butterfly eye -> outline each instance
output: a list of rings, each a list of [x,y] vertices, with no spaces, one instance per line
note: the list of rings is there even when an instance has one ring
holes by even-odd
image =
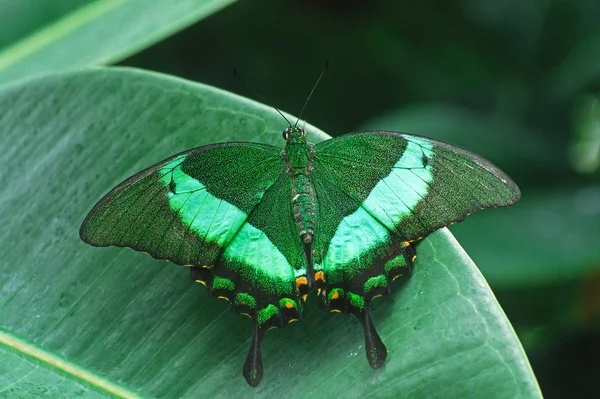
[[[284,140],[288,140],[290,129],[291,128],[287,128],[283,131],[282,135],[284,139]]]

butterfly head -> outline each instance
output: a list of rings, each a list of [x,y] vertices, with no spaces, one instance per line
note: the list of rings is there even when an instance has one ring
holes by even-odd
[[[289,127],[285,129],[282,133],[283,137],[288,143],[293,144],[297,144],[306,143],[306,131],[299,127]]]

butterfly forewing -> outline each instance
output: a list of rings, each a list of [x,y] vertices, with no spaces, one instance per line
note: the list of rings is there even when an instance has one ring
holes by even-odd
[[[434,230],[460,220],[474,211],[488,207],[510,205],[519,199],[520,193],[516,185],[503,172],[481,157],[463,149],[440,141],[423,137],[392,132],[379,131],[350,134],[318,144],[314,148],[316,154],[312,165],[330,174],[338,188],[358,201],[368,213],[403,240],[415,240],[425,236]]]
[[[108,193],[91,211],[81,226],[80,233],[83,240],[95,246],[125,246],[146,252],[157,258],[168,259],[178,264],[201,265],[212,265],[216,257],[246,220],[250,212],[282,172],[284,165],[279,157],[280,149],[266,145],[243,143],[226,143],[201,147],[174,156],[131,177]]]

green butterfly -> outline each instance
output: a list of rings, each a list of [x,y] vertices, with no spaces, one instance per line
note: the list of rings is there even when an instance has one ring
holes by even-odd
[[[466,215],[487,207],[511,205],[520,198],[520,190],[510,178],[482,157],[455,146],[431,138],[386,131],[352,133],[314,145],[307,142],[304,129],[290,126],[282,132],[287,144],[283,149],[264,144],[244,142],[219,143],[196,148],[171,157],[125,180],[99,201],[87,216],[80,229],[80,238],[92,245],[129,247],[178,264],[190,266],[192,280],[205,284],[210,295],[229,300],[235,312],[249,316],[253,322],[253,337],[243,369],[245,380],[256,387],[263,377],[261,342],[266,331],[300,319],[309,289],[315,289],[323,308],[330,311],[354,314],[363,325],[367,359],[372,368],[378,368],[385,362],[387,352],[372,323],[368,307],[373,299],[389,292],[392,279],[411,272],[415,254],[413,243],[439,228],[464,219]]]

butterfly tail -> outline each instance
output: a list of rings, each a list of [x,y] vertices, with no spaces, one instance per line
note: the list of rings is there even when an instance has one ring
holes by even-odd
[[[259,385],[263,377],[262,348],[262,341],[267,329],[259,327],[257,320],[254,321],[252,338],[248,354],[247,355],[246,360],[243,366],[243,375],[249,385],[255,387]]]
[[[356,314],[363,327],[365,339],[366,356],[370,366],[375,369],[380,368],[387,358],[387,350],[373,324],[370,313],[370,304],[367,304],[362,312]]]

